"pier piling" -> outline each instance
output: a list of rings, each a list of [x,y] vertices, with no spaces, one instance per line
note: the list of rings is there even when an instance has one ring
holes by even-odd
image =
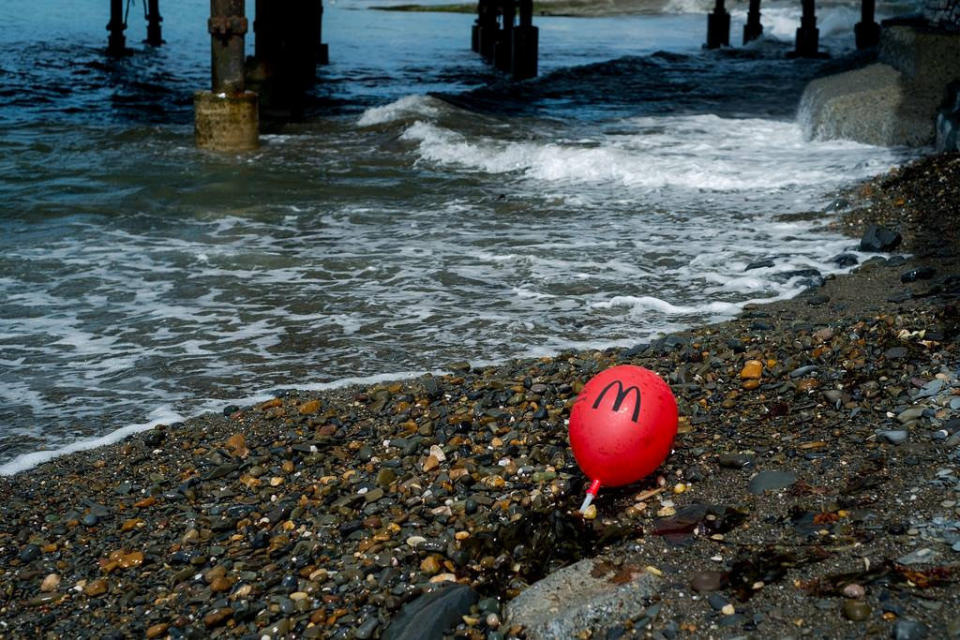
[[[296,118],[303,114],[305,92],[316,82],[316,65],[329,63],[329,53],[327,45],[322,42],[322,21],[323,7],[319,0],[292,0],[280,5],[273,0],[257,0],[254,25],[255,39],[255,53],[253,64],[249,69],[249,79],[260,95],[261,106],[278,115],[285,114]]]
[[[110,0],[110,20],[106,27],[109,32],[107,54],[114,56],[124,55],[125,51],[125,38],[124,31],[126,27],[123,12],[124,8],[123,0]]]
[[[799,57],[820,57],[819,46],[819,30],[816,26],[815,4],[815,0],[802,0],[802,8],[801,25],[796,32],[796,42],[794,56]]]
[[[497,9],[493,0],[479,0],[478,5],[478,17],[476,22],[477,44],[477,51],[486,61],[493,61],[499,28],[497,15],[498,15]]]
[[[729,46],[730,20],[730,15],[725,9],[724,0],[716,0],[714,11],[708,15],[708,21],[707,38],[704,47],[708,49],[714,49],[723,46]]]
[[[861,5],[861,21],[855,25],[855,38],[857,49],[863,49],[870,48],[878,45],[880,37],[880,26],[875,20],[875,0],[862,0]]]
[[[512,56],[514,23],[516,18],[516,8],[512,0],[508,0],[501,5],[501,27],[498,32],[495,46],[494,59],[494,66],[501,71],[510,72],[512,67]]]
[[[329,64],[329,48],[327,43],[324,43],[322,38],[323,32],[322,28],[324,9],[322,0],[314,0],[313,6],[316,34],[315,38],[316,46],[316,64],[324,65]]]
[[[493,64],[498,70],[510,73],[513,79],[520,80],[536,77],[538,69],[539,29],[532,24],[533,8],[533,0],[478,0],[477,9],[477,17],[471,28],[471,49],[482,56],[486,61]]]
[[[220,151],[240,151],[258,148],[258,103],[256,93],[245,90],[244,66],[244,38],[248,24],[244,16],[244,0],[212,0],[208,30],[211,35],[211,91],[200,91],[195,94],[195,136],[197,147]]]
[[[512,64],[512,75],[515,80],[521,80],[536,77],[538,69],[538,49],[539,29],[532,24],[533,0],[519,0],[519,24],[513,29]]]
[[[759,38],[763,32],[763,27],[760,20],[761,16],[760,11],[760,4],[761,0],[750,0],[747,15],[747,20],[743,30],[743,44],[745,45],[750,42]]]
[[[159,13],[159,0],[148,0],[147,5],[147,35],[146,44],[153,46],[159,46],[163,44],[161,24],[162,18]]]

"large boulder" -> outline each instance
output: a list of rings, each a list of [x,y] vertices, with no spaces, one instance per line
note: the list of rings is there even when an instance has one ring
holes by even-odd
[[[638,566],[623,564],[616,566],[597,558],[583,560],[555,572],[532,585],[507,604],[506,621],[511,625],[522,624],[528,640],[550,640],[581,637],[582,632],[601,630],[614,623],[629,620],[640,621],[649,614],[644,601],[657,593],[661,582],[660,578]]]
[[[882,30],[878,62],[867,67],[813,80],[805,89],[798,112],[798,121],[809,139],[846,139],[882,146],[922,146],[934,143],[938,112],[945,99],[947,85],[960,78],[960,34],[945,33],[908,25],[890,25]]]

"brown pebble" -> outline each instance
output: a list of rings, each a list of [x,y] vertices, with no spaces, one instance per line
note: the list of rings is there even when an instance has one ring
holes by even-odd
[[[715,591],[719,589],[725,584],[726,580],[725,574],[718,571],[705,571],[695,575],[691,581],[691,587],[696,591],[701,593]]]
[[[169,624],[165,623],[159,623],[151,626],[146,630],[146,638],[151,639],[156,638],[164,635],[169,627]]]
[[[320,404],[318,400],[313,400],[307,402],[303,404],[299,407],[299,413],[302,415],[314,414],[319,410]]]
[[[740,378],[746,380],[755,379],[761,379],[763,368],[763,363],[758,360],[748,360],[745,364],[740,373]]]
[[[870,606],[862,600],[856,599],[846,599],[842,606],[843,615],[848,619],[854,621],[862,621],[866,619],[870,616],[871,610]]]
[[[422,466],[422,470],[426,473],[435,469],[439,466],[439,460],[432,455],[428,455],[425,459]]]
[[[233,579],[226,577],[216,577],[210,584],[210,588],[211,592],[216,593],[228,591],[232,588],[234,581]]]
[[[226,622],[233,614],[233,609],[225,606],[224,608],[216,609],[205,615],[203,619],[204,623],[209,629],[220,625]]]
[[[85,595],[92,597],[101,595],[107,592],[108,588],[108,584],[106,580],[102,579],[97,579],[87,584],[84,588]]]
[[[421,571],[422,571],[426,574],[431,575],[436,574],[442,567],[441,563],[437,556],[431,555],[423,559],[420,564]]]
[[[143,520],[139,518],[135,518],[124,521],[121,526],[121,531],[126,532],[141,527],[145,524]]]

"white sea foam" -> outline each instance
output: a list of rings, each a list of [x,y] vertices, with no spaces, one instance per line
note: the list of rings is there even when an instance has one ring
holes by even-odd
[[[152,411],[146,423],[128,425],[102,436],[79,440],[53,450],[43,450],[20,455],[8,462],[0,465],[0,475],[7,476],[16,474],[63,455],[96,448],[117,442],[129,436],[152,428],[159,424],[165,424],[182,420],[180,415],[166,407],[162,407]]]
[[[144,423],[126,425],[102,436],[75,441],[58,448],[38,451],[20,455],[0,466],[0,476],[10,476],[27,470],[61,456],[97,448],[118,442],[132,435],[146,431],[162,424],[167,425],[221,410],[226,405],[248,406],[262,402],[274,397],[270,392],[260,392],[249,396],[232,400],[208,399],[195,401],[195,408],[189,415],[183,415],[167,406],[160,407],[152,411]],[[354,376],[321,383],[304,383],[296,385],[297,389],[304,391],[322,391],[358,385],[371,385],[383,382],[415,378],[429,372],[399,371],[398,372],[365,376]],[[442,375],[447,372],[439,370],[429,371],[433,375]]]
[[[807,142],[797,123],[755,119],[726,119],[711,115],[633,118],[624,123],[636,128],[638,133],[606,136],[589,142],[507,142],[486,138],[472,138],[429,122],[417,121],[404,132],[403,139],[418,143],[418,153],[426,161],[452,167],[495,174],[513,173],[539,181],[605,184],[614,184],[646,190],[668,187],[712,191],[774,191],[787,187],[816,187],[818,191],[872,175],[897,163],[895,154],[849,141]]]
[[[408,95],[386,105],[367,109],[358,120],[357,124],[362,127],[377,125],[403,119],[422,117],[435,118],[440,112],[441,101],[428,96],[416,95]]]

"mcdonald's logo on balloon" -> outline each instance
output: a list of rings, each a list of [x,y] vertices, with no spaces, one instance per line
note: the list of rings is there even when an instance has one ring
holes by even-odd
[[[603,371],[587,382],[571,409],[569,424],[570,443],[577,463],[592,482],[583,509],[588,505],[601,486],[619,486],[638,481],[658,468],[670,452],[677,430],[678,412],[675,398],[670,388],[656,373],[638,366],[620,365]]]

